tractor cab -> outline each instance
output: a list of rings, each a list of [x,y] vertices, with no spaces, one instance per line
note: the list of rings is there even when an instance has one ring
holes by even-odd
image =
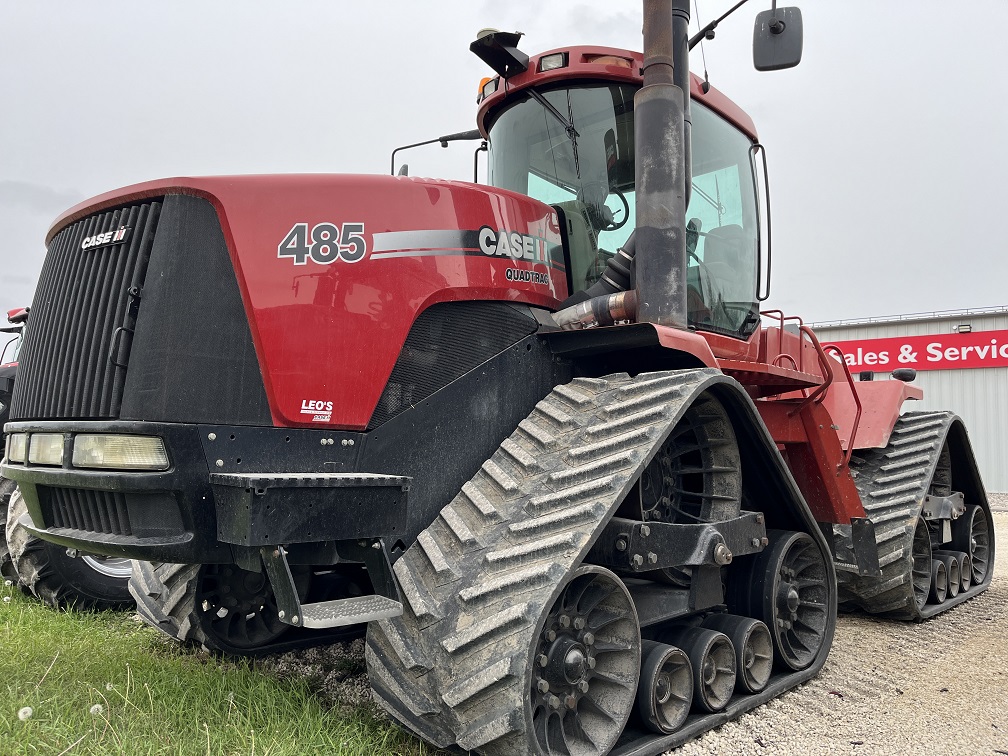
[[[617,55],[568,50],[533,58],[527,71],[514,77],[485,98],[479,113],[489,141],[488,184],[535,198],[554,207],[560,215],[571,294],[585,289],[599,278],[609,258],[626,242],[635,226],[634,94],[640,87],[639,64],[628,51]],[[692,190],[687,213],[687,314],[690,327],[742,339],[748,338],[758,325],[757,275],[759,248],[759,214],[751,155],[755,139],[717,111],[694,98],[692,113]],[[543,61],[563,61],[565,66],[541,71]],[[715,106],[728,100],[710,89]]]

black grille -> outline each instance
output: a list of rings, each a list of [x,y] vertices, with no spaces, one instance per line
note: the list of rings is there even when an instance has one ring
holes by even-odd
[[[115,535],[132,535],[125,497],[120,493],[82,489],[72,489],[56,487],[39,486],[38,490],[44,514],[50,523],[50,527],[71,529]]]
[[[369,427],[376,427],[410,406],[419,402],[537,330],[537,323],[526,309],[499,302],[455,302],[435,305],[422,312],[413,325],[371,419]]]
[[[33,302],[11,409],[11,419],[117,418],[119,414],[127,363],[145,276],[161,206],[157,201],[120,208],[93,215],[66,227],[51,241]],[[85,239],[124,227],[130,229],[123,242],[81,249]]]

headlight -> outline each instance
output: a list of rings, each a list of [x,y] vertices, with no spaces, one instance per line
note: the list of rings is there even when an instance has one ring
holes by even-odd
[[[23,433],[14,433],[7,436],[6,451],[6,457],[9,462],[25,463],[26,459],[26,444],[27,436]]]
[[[74,467],[128,470],[166,470],[169,466],[167,454],[161,438],[129,435],[81,434],[75,437],[74,441],[72,461]]]
[[[544,72],[566,67],[568,58],[566,52],[561,52],[542,57],[539,62],[538,68],[539,72]]]
[[[28,459],[32,464],[62,466],[64,441],[63,433],[33,433],[30,437]]]

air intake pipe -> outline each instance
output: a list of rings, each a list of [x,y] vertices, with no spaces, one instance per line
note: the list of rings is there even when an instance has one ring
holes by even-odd
[[[644,28],[643,86],[634,97],[635,123],[636,243],[636,288],[638,296],[638,321],[687,329],[685,220],[691,169],[691,135],[688,105],[689,99],[688,44],[689,0],[644,0]]]
[[[643,86],[635,96],[635,153],[636,229],[622,249],[609,261],[601,279],[591,287],[568,298],[554,318],[567,329],[600,323],[586,322],[587,312],[602,312],[607,307],[618,307],[621,313],[630,310],[621,302],[618,306],[610,295],[634,287],[633,320],[687,329],[686,252],[686,215],[691,185],[691,124],[689,112],[689,0],[644,0],[643,53]],[[604,300],[572,312],[567,312],[596,297]]]

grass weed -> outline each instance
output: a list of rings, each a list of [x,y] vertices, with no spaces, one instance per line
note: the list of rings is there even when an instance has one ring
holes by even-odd
[[[266,666],[242,659],[226,660],[170,642],[128,613],[83,614],[53,611],[6,585],[0,591],[0,754],[155,754],[162,755],[251,754],[267,756],[311,754],[356,755],[397,754],[417,756],[436,752],[403,732],[366,705],[334,705],[315,694],[309,681],[293,675],[272,675]]]

